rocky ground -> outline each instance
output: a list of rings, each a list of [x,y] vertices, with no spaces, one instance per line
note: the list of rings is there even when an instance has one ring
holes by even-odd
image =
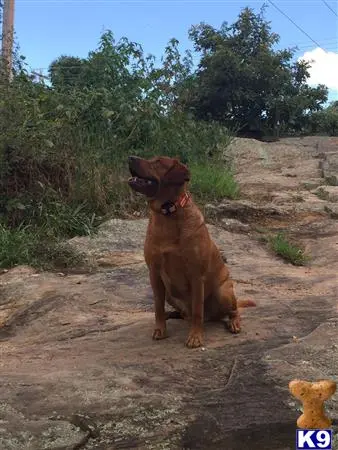
[[[243,310],[243,332],[237,336],[232,335],[220,324],[207,324],[205,348],[192,350],[183,347],[189,326],[181,320],[168,322],[170,338],[156,343],[150,339],[153,325],[152,299],[142,252],[146,220],[112,221],[105,223],[96,237],[72,239],[72,245],[86,253],[93,266],[92,270],[68,274],[40,273],[28,267],[17,267],[0,275],[0,450],[45,449],[181,449],[286,450],[295,448],[296,419],[301,414],[299,403],[288,393],[288,382],[294,378],[314,380],[327,378],[338,381],[337,285],[338,263],[338,140],[333,138],[296,138],[267,144],[242,138],[231,145],[243,198],[239,200],[205,207],[209,217],[217,218],[218,226],[210,225],[210,231],[226,257],[240,297],[256,300],[257,307]],[[298,267],[284,262],[273,254],[259,237],[271,231],[284,231],[303,245],[312,258],[308,266]],[[338,421],[338,393],[327,404],[328,414]]]

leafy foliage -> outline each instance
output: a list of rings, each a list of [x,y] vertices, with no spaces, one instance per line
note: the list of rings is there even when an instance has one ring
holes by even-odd
[[[198,119],[213,119],[228,125],[235,125],[241,130],[273,128],[278,120],[285,130],[302,128],[308,113],[319,110],[327,99],[327,89],[323,86],[312,88],[306,84],[309,73],[309,64],[303,61],[293,62],[294,49],[275,50],[274,46],[279,42],[279,36],[271,30],[270,24],[264,18],[264,7],[258,15],[251,8],[244,8],[233,25],[225,23],[218,30],[204,23],[191,27],[190,36],[194,43],[195,50],[202,54],[197,73],[192,79],[193,93],[185,106],[193,110]]]
[[[310,120],[310,125],[312,133],[323,133],[327,134],[331,136],[338,136],[338,101],[336,101],[323,110],[315,113],[311,115]]]

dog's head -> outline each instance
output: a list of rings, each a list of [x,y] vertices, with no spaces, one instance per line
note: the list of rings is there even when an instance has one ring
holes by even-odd
[[[144,195],[149,199],[164,198],[175,193],[180,191],[185,182],[190,181],[190,174],[188,168],[177,159],[163,156],[150,159],[149,160],[133,156],[129,157],[129,169],[132,176],[128,181],[129,186],[134,190]]]

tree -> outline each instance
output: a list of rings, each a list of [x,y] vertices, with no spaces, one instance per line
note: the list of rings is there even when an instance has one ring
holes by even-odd
[[[329,134],[331,136],[337,136],[338,132],[338,101],[336,101],[331,103],[328,107],[320,111],[316,112],[311,115],[309,119],[312,132],[316,133],[320,132]]]
[[[328,107],[326,111],[325,110],[326,113],[324,121],[325,125],[325,128],[329,135],[333,136],[337,136],[338,132],[338,108],[333,105],[329,107]]]
[[[53,86],[58,89],[70,89],[79,84],[83,78],[84,72],[84,67],[85,61],[81,58],[63,55],[62,55],[51,63],[49,69],[49,75]]]
[[[143,54],[141,46],[124,38],[116,43],[112,31],[106,31],[100,38],[99,46],[95,51],[91,51],[85,59],[69,56],[62,56],[52,62],[49,68],[49,73],[51,78],[52,86],[58,90],[78,88],[97,89],[131,89],[130,96],[132,98],[135,93],[134,87],[139,84],[140,79],[143,75]]]
[[[279,36],[271,30],[270,23],[264,19],[264,7],[257,15],[251,8],[244,8],[233,25],[225,23],[218,30],[204,23],[191,27],[189,34],[194,44],[195,50],[201,53],[201,58],[193,85],[191,99],[187,105],[199,119],[211,119],[243,129],[258,128],[265,126],[273,127],[278,119],[288,124],[293,117],[297,121],[309,111],[320,109],[327,98],[327,90],[323,85],[312,89],[306,84],[309,66],[306,62],[293,62],[294,49],[275,50],[274,46],[279,42]]]

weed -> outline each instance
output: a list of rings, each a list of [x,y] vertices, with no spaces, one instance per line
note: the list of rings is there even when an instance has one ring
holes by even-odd
[[[320,187],[315,193],[317,197],[321,199],[322,200],[328,200],[329,198],[329,194],[324,188]]]
[[[269,238],[269,242],[272,249],[277,255],[282,257],[284,260],[289,262],[294,265],[299,266],[305,265],[309,260],[309,256],[305,254],[304,250],[297,246],[289,242],[285,235],[282,233],[278,233],[278,234]]]

